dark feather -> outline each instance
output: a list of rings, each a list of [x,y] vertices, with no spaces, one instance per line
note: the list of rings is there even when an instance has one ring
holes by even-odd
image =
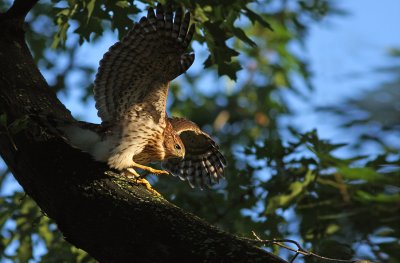
[[[180,136],[185,146],[185,158],[182,160],[170,159],[163,162],[163,167],[169,171],[174,175],[184,180],[188,181],[191,187],[198,186],[203,189],[219,182],[220,178],[224,178],[224,168],[226,165],[226,161],[221,153],[217,144],[213,141],[209,135],[200,130],[200,128],[194,123],[188,120],[181,118],[169,118],[173,128]]]

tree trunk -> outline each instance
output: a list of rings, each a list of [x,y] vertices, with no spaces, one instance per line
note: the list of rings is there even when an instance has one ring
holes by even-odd
[[[9,11],[0,15],[0,116],[0,153],[18,181],[24,189],[37,203],[46,214],[55,221],[67,240],[74,245],[86,251],[100,262],[264,262],[286,262],[281,259],[257,247],[249,241],[225,232],[184,211],[160,197],[154,196],[143,187],[118,174],[109,171],[106,164],[94,161],[89,155],[71,147],[60,138],[47,134],[45,128],[26,117],[33,113],[51,115],[67,119],[72,118],[70,113],[50,89],[36,66],[25,42],[22,26],[26,14],[36,1],[32,0],[17,0]]]

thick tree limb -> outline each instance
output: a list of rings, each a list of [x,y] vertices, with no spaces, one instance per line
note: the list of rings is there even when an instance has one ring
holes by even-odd
[[[21,34],[18,20],[26,14],[36,1],[21,0],[16,2],[9,12],[1,16],[0,23],[0,98],[0,114],[7,115],[7,123],[0,126],[0,153],[18,181],[24,189],[38,204],[46,214],[57,222],[59,228],[69,242],[86,251],[101,262],[274,262],[286,262],[281,259],[253,245],[244,239],[229,234],[184,211],[163,199],[153,196],[144,188],[113,172],[104,173],[109,169],[105,164],[93,161],[89,155],[71,147],[59,138],[50,136],[38,125],[31,121],[20,121],[33,112],[52,115],[62,118],[72,118],[70,113],[49,88],[36,66]]]
[[[13,4],[9,10],[6,13],[7,16],[15,18],[21,20],[23,23],[24,19],[28,13],[39,0],[15,0]]]

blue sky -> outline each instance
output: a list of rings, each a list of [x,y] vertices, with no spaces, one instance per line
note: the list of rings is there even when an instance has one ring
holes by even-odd
[[[389,48],[400,47],[400,35],[395,29],[400,23],[400,1],[392,0],[375,1],[371,0],[361,0],[345,1],[338,1],[340,7],[348,12],[348,16],[336,16],[325,19],[321,24],[312,25],[306,47],[305,55],[309,60],[314,75],[313,80],[315,90],[311,91],[303,90],[307,97],[305,101],[288,92],[287,96],[293,109],[297,113],[296,117],[285,121],[296,125],[301,131],[308,131],[315,127],[323,138],[335,138],[336,143],[339,137],[342,142],[351,142],[352,138],[351,134],[345,133],[337,128],[337,120],[315,111],[314,107],[340,104],[347,98],[357,98],[367,90],[375,88],[383,81],[388,80],[391,76],[377,73],[374,69],[394,64],[387,56]]]

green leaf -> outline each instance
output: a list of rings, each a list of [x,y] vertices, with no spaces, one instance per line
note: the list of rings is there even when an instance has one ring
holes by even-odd
[[[122,8],[126,8],[129,7],[129,2],[127,1],[118,1],[114,4],[117,6]]]
[[[258,14],[249,9],[250,8],[245,7],[244,9],[245,11],[245,15],[251,20],[253,24],[257,21],[258,22],[263,26],[273,31],[273,29],[269,23],[265,20]]]
[[[46,246],[50,246],[54,241],[55,237],[53,232],[49,230],[49,220],[41,220],[43,221],[40,225],[38,229],[38,233],[43,240],[45,241],[46,245]],[[44,216],[43,218],[45,218]]]
[[[17,250],[18,259],[19,261],[17,262],[26,263],[24,262],[28,263],[29,260],[33,258],[32,247],[32,241],[30,236],[28,235],[25,236],[19,240],[20,242],[19,246]]]
[[[388,203],[399,204],[400,202],[400,194],[395,194],[391,195],[387,194],[376,194],[376,195],[369,193],[365,191],[359,190],[360,191],[356,191],[356,196],[355,198],[362,202],[368,203],[371,202],[384,203]]]
[[[237,79],[236,73],[241,69],[241,65],[237,62],[232,62],[230,63],[219,63],[218,66],[218,73],[220,76],[227,75],[230,79],[235,80]]]
[[[301,198],[304,193],[308,191],[307,188],[314,180],[315,179],[315,175],[310,169],[305,176],[304,181],[301,182],[299,181],[294,182],[290,184],[289,189],[289,193],[287,194],[283,194],[275,196],[269,199],[267,203],[268,203],[266,211],[267,211],[267,214],[272,214],[278,208],[287,208],[300,198]]]
[[[96,17],[92,17],[92,19],[85,25],[81,25],[73,32],[79,34],[80,38],[80,44],[82,44],[84,40],[89,42],[90,40],[90,38],[93,34],[102,35],[103,31],[103,29],[101,24],[101,20]]]
[[[86,8],[88,13],[87,18],[88,23],[91,17],[95,6],[96,0],[89,0],[86,5]]]
[[[242,29],[235,27],[233,27],[232,30],[235,36],[239,38],[239,39],[253,47],[255,47],[257,46],[255,42],[248,37]]]
[[[360,168],[340,167],[337,171],[344,176],[344,178],[351,180],[364,180],[370,182],[381,182],[390,181],[390,178],[388,178],[383,174],[379,173],[372,169],[367,167]]]

